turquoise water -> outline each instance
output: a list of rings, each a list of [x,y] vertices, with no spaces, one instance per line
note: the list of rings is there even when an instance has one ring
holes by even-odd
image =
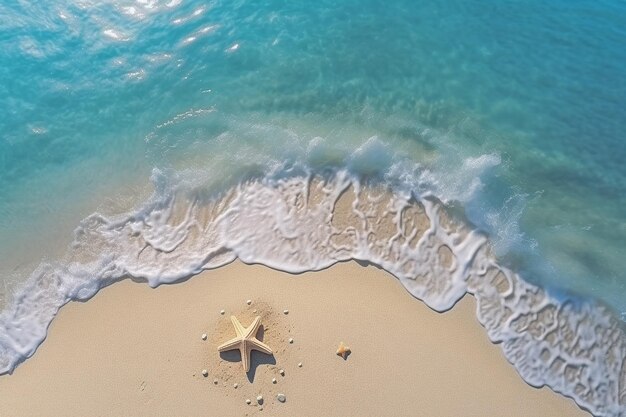
[[[0,201],[0,263],[6,288],[26,278],[41,259],[55,257],[81,219],[96,210],[113,210],[139,202],[150,186],[149,177],[154,166],[170,172],[192,168],[205,171],[207,188],[217,191],[246,179],[271,174],[345,167],[366,176],[402,183],[418,192],[433,194],[462,210],[475,225],[489,233],[498,257],[529,280],[553,289],[596,297],[626,314],[626,209],[626,113],[626,5],[619,1],[529,1],[507,2],[451,1],[250,1],[60,1],[45,5],[11,0],[0,3]]]

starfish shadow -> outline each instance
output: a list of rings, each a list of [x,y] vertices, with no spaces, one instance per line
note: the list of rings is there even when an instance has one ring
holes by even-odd
[[[250,368],[247,374],[248,381],[252,383],[255,377],[257,367],[261,365],[275,365],[276,361],[273,355],[268,355],[262,352],[252,350],[250,354]],[[224,360],[230,362],[242,362],[241,354],[239,350],[235,349],[235,350],[220,352],[220,357]],[[264,331],[264,327],[261,325],[257,334],[257,338],[259,341],[263,341]]]

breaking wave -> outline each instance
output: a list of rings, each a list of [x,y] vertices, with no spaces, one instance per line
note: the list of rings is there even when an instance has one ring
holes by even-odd
[[[129,277],[146,282],[152,287],[176,282],[207,269],[218,268],[238,258],[247,263],[258,263],[289,272],[321,270],[341,261],[358,260],[376,264],[396,276],[410,293],[437,311],[448,310],[468,292],[477,299],[477,315],[492,341],[500,344],[506,356],[527,383],[537,387],[546,385],[599,416],[626,416],[626,337],[621,323],[608,308],[596,302],[558,295],[522,280],[515,272],[497,263],[488,237],[457,217],[431,190],[472,193],[471,186],[479,187],[473,178],[470,183],[432,182],[432,173],[425,171],[418,176],[423,188],[404,182],[400,165],[391,168],[386,180],[373,180],[351,173],[373,165],[385,151],[384,144],[371,139],[355,152],[351,169],[260,176],[214,195],[198,172],[165,173],[155,169],[152,177],[155,189],[150,199],[131,212],[109,217],[95,212],[77,227],[73,244],[63,259],[40,265],[0,316],[0,373],[9,373],[33,353],[46,337],[47,328],[61,307],[72,300],[87,300],[103,287]],[[486,156],[465,162],[477,170],[499,163],[497,156]]]

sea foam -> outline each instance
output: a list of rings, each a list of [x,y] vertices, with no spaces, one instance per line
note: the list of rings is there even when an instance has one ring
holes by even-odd
[[[477,299],[477,315],[492,341],[500,344],[507,358],[529,384],[538,387],[546,385],[599,416],[626,416],[626,336],[619,322],[606,307],[591,301],[558,297],[521,279],[517,274],[497,263],[487,236],[452,216],[444,204],[430,193],[418,194],[384,184],[367,182],[345,170],[337,170],[321,175],[298,175],[260,178],[242,183],[214,198],[202,191],[201,180],[165,175],[156,169],[153,176],[156,191],[149,200],[132,212],[108,217],[97,213],[86,218],[76,230],[72,247],[63,259],[40,265],[0,318],[0,373],[11,373],[20,362],[32,355],[46,336],[47,328],[60,308],[69,301],[88,299],[103,287],[128,277],[146,282],[152,287],[176,282],[207,269],[217,268],[237,259],[295,273],[323,269],[341,261],[357,260],[376,264],[396,276],[409,292],[437,311],[447,311],[468,292]],[[373,163],[374,154],[384,152],[371,143],[363,147],[358,160]]]

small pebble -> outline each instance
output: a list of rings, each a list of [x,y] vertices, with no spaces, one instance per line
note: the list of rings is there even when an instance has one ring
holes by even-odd
[[[272,381],[273,384],[276,384],[277,382],[276,378],[273,378]]]
[[[286,400],[286,396],[284,394],[280,393],[277,396],[278,401],[281,401],[279,402],[284,403]]]
[[[220,312],[221,315],[224,315],[225,314],[225,310],[222,309]]]
[[[205,377],[209,376],[208,375],[208,371],[205,369],[203,370],[202,371],[202,375]]]
[[[257,311],[256,308],[255,310],[254,308],[253,313],[255,313],[256,315]]]
[[[285,315],[288,314],[289,314],[289,310],[285,309],[283,312]]]
[[[218,380],[216,379],[215,378],[213,382],[216,386],[218,384]]]
[[[238,388],[238,384],[236,383],[235,382],[233,386],[236,390]]]
[[[250,405],[248,404],[251,404],[251,400],[250,399],[246,399],[245,403],[246,401],[246,404]]]
[[[252,301],[252,300],[249,299],[249,301],[248,299],[246,303],[249,305],[251,305]]]
[[[283,376],[285,375],[285,371],[282,369],[280,370],[279,371],[280,375]]]
[[[201,335],[202,340],[207,340],[207,334],[202,334],[202,337]]]
[[[293,344],[294,340],[293,338],[289,338],[289,343],[292,344]]]
[[[302,363],[300,363],[302,362],[298,363],[298,367],[302,368],[300,367],[302,367]]]
[[[258,404],[262,404],[263,403],[263,399],[262,395],[258,395],[256,399]]]

